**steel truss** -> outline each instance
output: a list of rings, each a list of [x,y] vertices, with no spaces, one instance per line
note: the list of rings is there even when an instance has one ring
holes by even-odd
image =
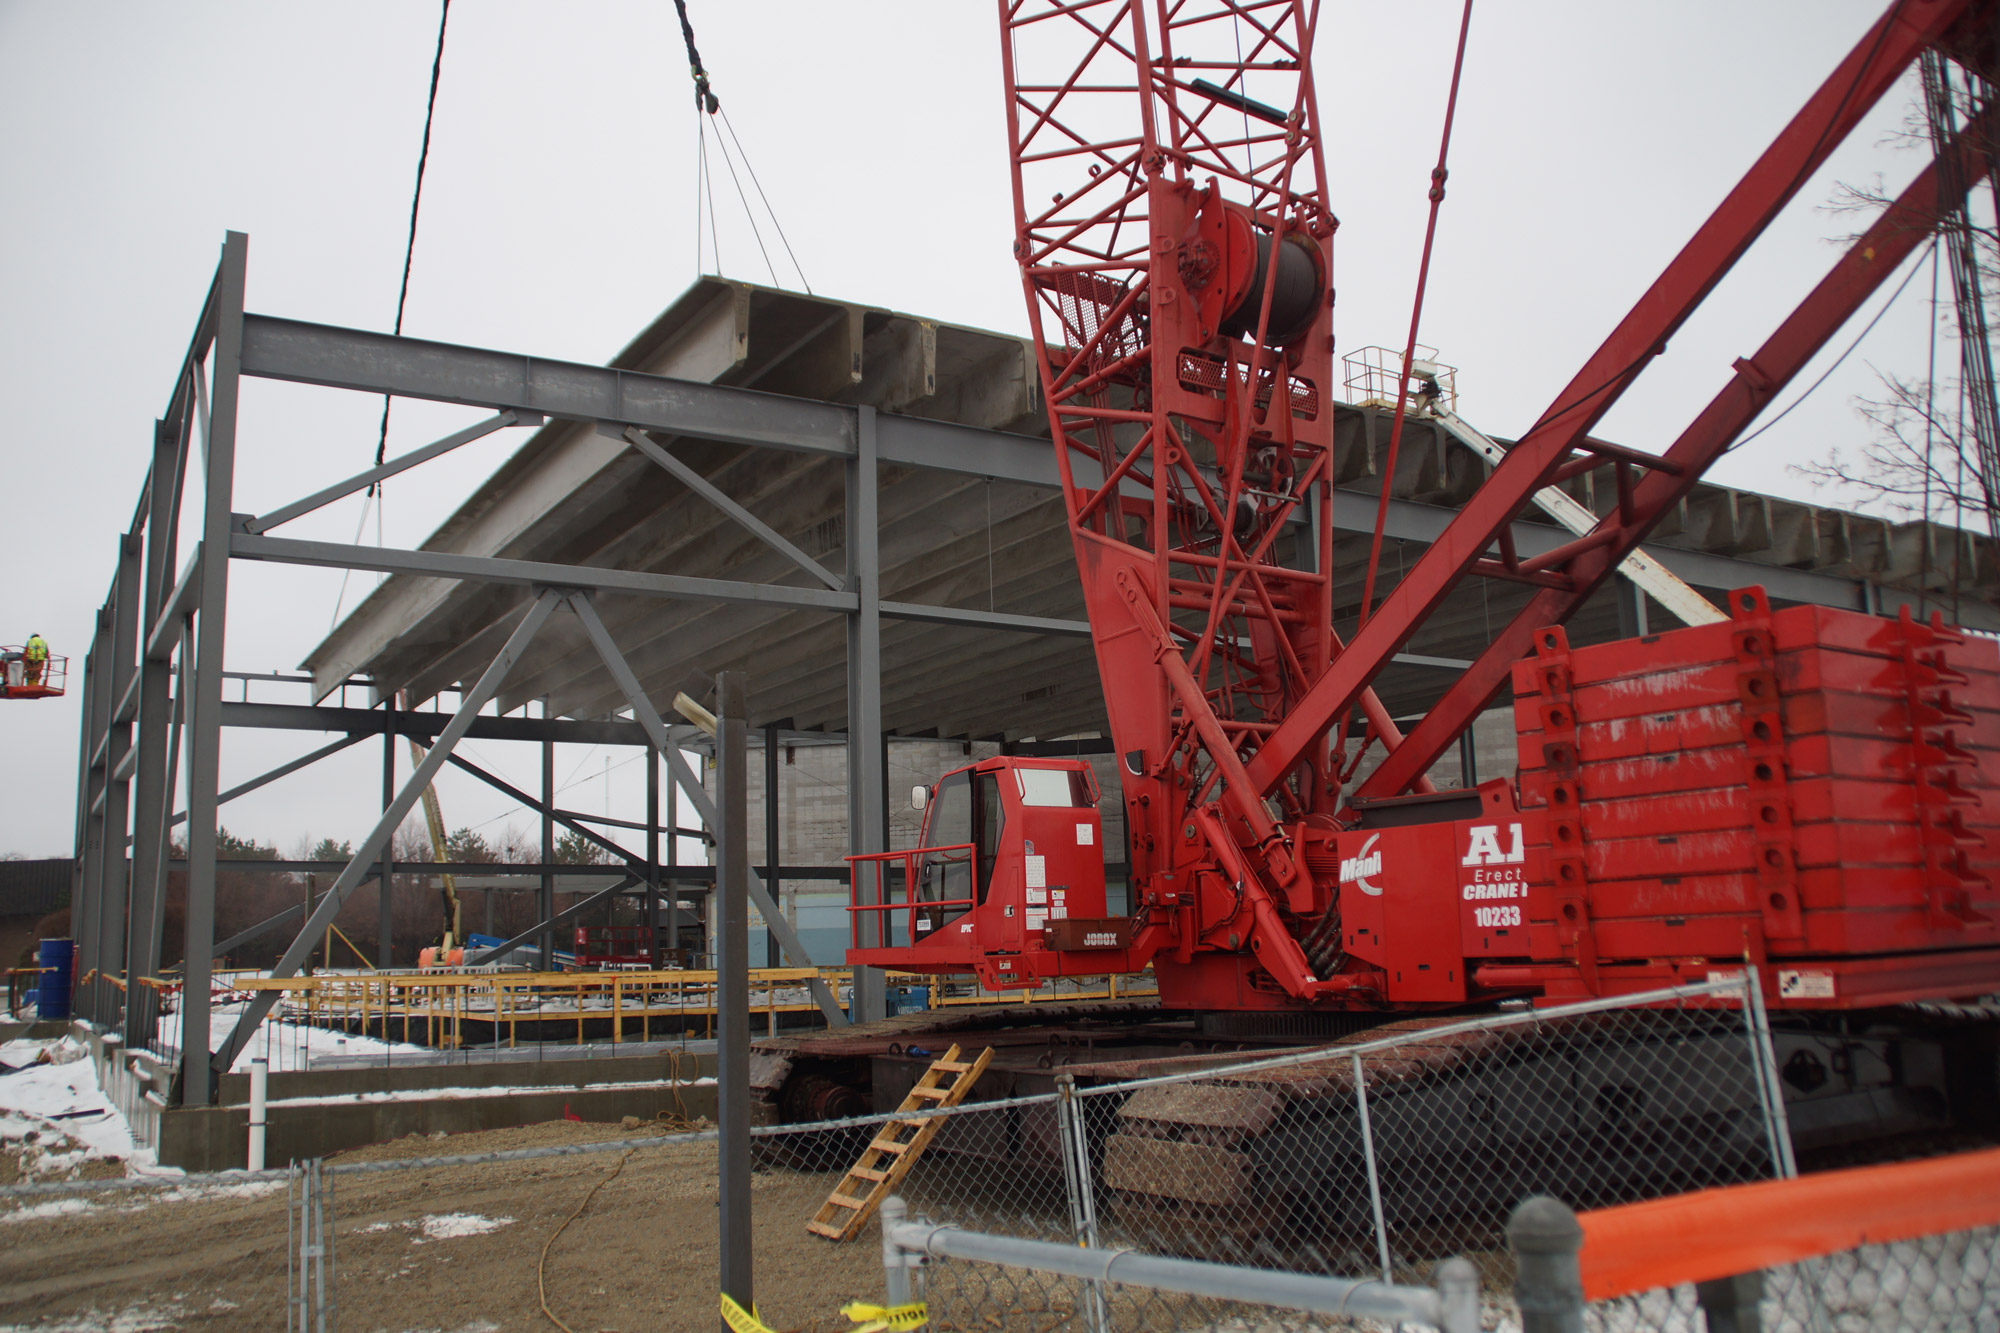
[[[939,454],[982,470],[1032,442],[944,423],[876,420],[875,411],[263,317],[243,310],[248,238],[231,232],[165,413],[155,426],[153,459],[87,659],[80,754],[74,932],[79,942],[79,1013],[142,1046],[153,1038],[149,1007],[123,1003],[133,981],[159,972],[168,871],[184,864],[189,882],[178,1100],[205,1104],[276,998],[262,994],[209,1056],[219,806],[377,734],[384,736],[384,812],[345,864],[296,932],[274,975],[292,975],[345,902],[366,879],[391,883],[390,837],[433,778],[449,763],[541,813],[544,827],[538,934],[545,949],[560,915],[553,908],[553,830],[558,823],[617,855],[613,885],[590,901],[642,884],[656,925],[662,880],[714,881],[713,869],[661,867],[656,763],[644,857],[619,849],[584,817],[554,807],[551,766],[555,741],[641,745],[655,752],[707,830],[717,830],[717,811],[592,604],[599,592],[819,610],[847,618],[850,662],[850,838],[857,851],[881,850],[886,828],[880,697],[880,624],[884,617],[1042,633],[1080,633],[1080,625],[1043,618],[884,602],[876,589],[874,493],[878,463]],[[686,437],[838,455],[847,461],[850,567],[829,572],[712,488],[694,486],[734,520],[809,567],[819,587],[801,588],[298,540],[268,535],[283,524],[505,426],[538,424],[548,416],[592,422],[682,476],[670,440]],[[303,708],[223,699],[223,666],[229,567],[237,558],[523,584],[536,593],[505,645],[450,715],[379,708]],[[237,399],[244,376],[483,406],[493,417],[262,516],[233,511]],[[527,644],[558,611],[576,617],[624,699],[630,720],[589,721],[481,715]],[[232,726],[345,732],[346,736],[226,791],[219,784],[221,730]],[[538,800],[453,752],[465,736],[540,744],[545,792]],[[794,966],[813,964],[766,886],[769,875],[845,873],[778,866],[775,842],[747,882],[774,944]],[[175,538],[190,479],[200,487],[200,539],[184,561]],[[863,970],[856,978],[855,1012],[868,1017],[883,1012],[881,974]],[[397,785],[393,740],[412,736],[429,747],[414,773]],[[815,982],[814,998],[831,1023],[848,1021],[830,990]],[[171,831],[187,824],[186,861],[171,858]],[[255,934],[287,927],[302,908],[253,927]],[[185,746],[186,807],[175,809]]]

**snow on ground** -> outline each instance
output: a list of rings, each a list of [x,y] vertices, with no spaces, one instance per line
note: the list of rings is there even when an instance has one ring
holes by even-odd
[[[297,1023],[281,1013],[267,1019],[232,1063],[232,1072],[248,1072],[253,1058],[267,1058],[271,1072],[305,1070],[315,1061],[332,1057],[368,1057],[371,1062],[392,1063],[401,1056],[426,1054],[429,1048]],[[250,1002],[245,992],[218,989],[210,1020],[210,1050],[219,1050]],[[163,1016],[160,1035],[163,1042],[179,1046],[179,1014]]]
[[[440,1215],[426,1215],[419,1219],[396,1222],[384,1221],[361,1228],[362,1232],[375,1233],[403,1230],[419,1232],[413,1239],[413,1245],[432,1241],[487,1234],[513,1223],[512,1217],[488,1217],[475,1213],[452,1213]]]
[[[136,1146],[128,1125],[98,1085],[94,1064],[84,1047],[69,1036],[52,1040],[17,1040],[0,1047],[0,1062],[12,1070],[0,1075],[0,1149],[19,1156],[22,1175],[33,1178],[68,1178],[87,1161],[107,1160],[146,1163],[152,1159]]]
[[[186,1307],[172,1303],[153,1304],[141,1303],[116,1311],[91,1310],[85,1314],[69,1316],[54,1322],[0,1325],[0,1333],[152,1333],[156,1330],[170,1330],[180,1327],[180,1319],[188,1313]]]
[[[662,1086],[657,1078],[636,1081],[420,1088],[273,1099],[268,1104],[273,1111],[281,1108],[383,1102],[508,1096],[532,1093],[581,1092],[650,1089]],[[716,1081],[711,1077],[681,1081],[677,1087],[712,1087]]]
[[[454,1213],[442,1215],[426,1215],[416,1224],[424,1234],[416,1243],[426,1240],[439,1240],[487,1234],[513,1222],[511,1217],[490,1218],[476,1213]]]

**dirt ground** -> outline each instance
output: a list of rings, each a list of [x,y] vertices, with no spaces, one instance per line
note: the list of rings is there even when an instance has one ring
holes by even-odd
[[[550,1238],[598,1182],[608,1180],[549,1249],[546,1270],[548,1304],[573,1333],[711,1329],[718,1327],[716,1174],[713,1144],[633,1151],[614,1179],[619,1151],[497,1164],[334,1177],[336,1291],[342,1333],[498,1333],[555,1327],[538,1308],[537,1262]],[[141,1333],[150,1329],[265,1330],[285,1327],[287,1209],[282,1184],[181,1199],[146,1193],[0,1205],[0,1221],[0,1330],[34,1329],[41,1333]],[[827,1331],[849,1327],[838,1308],[850,1299],[882,1300],[883,1280],[877,1227],[843,1246],[809,1235],[803,1227],[838,1179],[835,1174],[759,1169],[753,1187],[758,1307],[773,1329]],[[651,1135],[657,1128],[558,1122],[428,1140],[415,1138],[355,1151],[329,1162],[446,1155]]]

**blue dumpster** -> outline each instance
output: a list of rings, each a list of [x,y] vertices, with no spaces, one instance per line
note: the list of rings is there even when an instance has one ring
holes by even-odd
[[[75,942],[69,939],[42,939],[39,945],[39,964],[42,969],[37,996],[37,1011],[39,1019],[68,1019],[71,1014],[71,996],[74,970]]]

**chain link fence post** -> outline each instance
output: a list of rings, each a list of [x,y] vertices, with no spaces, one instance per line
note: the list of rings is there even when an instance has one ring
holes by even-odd
[[[1062,1160],[1074,1238],[1078,1246],[1095,1249],[1099,1244],[1088,1132],[1081,1103],[1076,1096],[1074,1076],[1065,1072],[1057,1076],[1056,1116],[1058,1131],[1058,1150]],[[1103,1333],[1108,1325],[1108,1314],[1101,1282],[1087,1279],[1085,1292],[1091,1333]]]
[[[1352,1068],[1360,1138],[1363,1151],[1382,1281],[1392,1281],[1392,1263],[1367,1097],[1365,1073],[1361,1054],[1352,1055]]]
[[[336,1270],[332,1235],[333,1215],[321,1158],[301,1164],[294,1162],[287,1171],[287,1333],[337,1333]]]

